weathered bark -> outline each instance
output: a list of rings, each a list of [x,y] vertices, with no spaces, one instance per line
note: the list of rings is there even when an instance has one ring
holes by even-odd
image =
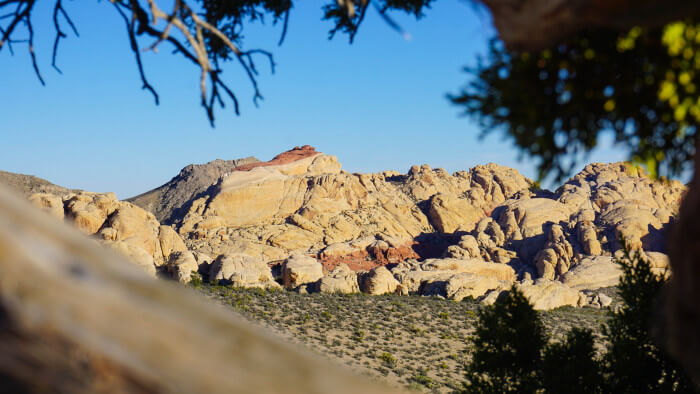
[[[226,309],[205,300],[186,288],[171,282],[152,280],[134,266],[68,226],[46,215],[0,186],[0,392],[108,392],[265,393],[384,393],[391,390],[335,367],[273,337],[263,328],[254,326]]]
[[[598,27],[626,29],[639,25],[648,26],[661,25],[670,21],[686,19],[690,17],[700,15],[700,1],[694,0],[481,0],[491,10],[495,24],[501,38],[510,50],[539,50],[553,45],[579,30]]]
[[[663,331],[668,351],[681,362],[696,381],[700,383],[700,155],[696,155],[694,161],[694,174],[687,191],[680,205],[678,220],[673,224],[669,241],[669,253],[672,277],[667,289],[663,314],[665,322]],[[696,151],[700,142],[700,138],[696,143]]]

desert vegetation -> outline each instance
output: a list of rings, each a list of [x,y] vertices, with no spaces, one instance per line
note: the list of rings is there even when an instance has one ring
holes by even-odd
[[[664,275],[653,272],[648,262],[625,246],[625,254],[617,260],[624,272],[619,286],[603,289],[615,301],[606,309],[563,307],[548,311],[536,311],[517,287],[504,294],[494,305],[484,307],[470,297],[458,302],[440,297],[317,293],[305,294],[274,289],[253,289],[204,283],[195,276],[190,285],[254,321],[264,324],[283,336],[308,348],[320,355],[348,365],[360,373],[419,391],[479,393],[514,392],[626,392],[693,392],[694,388],[689,378],[654,342],[648,328],[654,311],[653,306],[665,281]]]
[[[327,294],[323,293],[303,294],[283,290],[246,288],[197,283],[193,284],[208,296],[221,302],[250,319],[265,325],[292,341],[302,344],[318,354],[349,366],[361,373],[399,385],[434,392],[450,392],[460,388],[465,375],[465,367],[471,359],[472,342],[479,311],[479,303],[470,298],[457,302],[436,297],[390,295],[370,296],[362,294]],[[562,339],[572,327],[584,327],[594,331],[599,349],[604,348],[601,326],[608,318],[604,309],[564,307],[540,313],[547,331],[553,338]],[[614,288],[607,288],[606,293],[614,294]]]

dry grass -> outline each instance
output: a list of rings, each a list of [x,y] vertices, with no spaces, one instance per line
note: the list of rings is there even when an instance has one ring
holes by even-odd
[[[301,343],[317,353],[348,365],[361,373],[376,377],[393,384],[430,392],[449,392],[459,387],[470,352],[468,339],[473,332],[479,304],[471,299],[456,302],[433,297],[387,295],[381,296],[330,294],[302,294],[281,290],[249,289],[206,285],[200,288],[205,294],[226,304],[249,319],[263,323],[293,341]],[[541,313],[546,325],[555,340],[562,338],[570,327],[589,327],[600,336],[600,327],[606,318],[605,311],[589,308],[561,308],[557,310]],[[599,347],[603,341],[599,336]]]

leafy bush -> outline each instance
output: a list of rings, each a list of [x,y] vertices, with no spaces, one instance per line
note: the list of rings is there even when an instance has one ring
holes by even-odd
[[[473,348],[472,360],[467,369],[467,382],[465,382],[465,392],[474,393],[523,393],[534,392],[539,385],[540,377],[541,352],[547,341],[544,324],[525,296],[514,286],[502,301],[479,311],[475,335],[472,340]]]
[[[202,277],[198,272],[192,272],[191,275],[189,285],[194,288],[198,289],[202,287],[203,282]]]
[[[573,328],[562,343],[550,343],[540,316],[520,291],[514,286],[502,301],[479,311],[475,335],[470,341],[474,351],[472,361],[467,367],[466,379],[461,392],[476,393],[687,393],[699,392],[682,370],[652,341],[649,331],[656,300],[665,282],[665,274],[654,274],[648,261],[638,252],[633,253],[623,240],[624,256],[616,261],[624,270],[618,288],[623,304],[618,311],[609,310],[610,319],[602,329],[608,340],[606,352],[600,359],[596,357],[592,332],[585,329]]]
[[[396,364],[396,360],[394,356],[387,352],[385,352],[381,354],[380,358],[383,362],[385,364],[388,366],[393,366]]]
[[[618,286],[618,291],[624,303],[618,312],[612,312],[607,325],[603,327],[605,335],[610,339],[604,359],[607,391],[627,393],[650,392],[661,393],[680,392],[684,393],[697,392],[690,380],[674,361],[669,358],[652,340],[649,331],[657,299],[665,282],[665,274],[654,274],[648,261],[643,258],[638,251],[633,252],[624,244],[624,258],[616,260],[624,270]]]

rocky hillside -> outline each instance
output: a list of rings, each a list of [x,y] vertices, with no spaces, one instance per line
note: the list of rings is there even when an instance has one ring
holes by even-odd
[[[641,249],[659,271],[667,267],[663,233],[675,214],[685,187],[677,181],[652,181],[639,170],[623,163],[590,165],[554,192],[534,188],[533,182],[512,169],[490,163],[452,174],[425,165],[412,167],[407,173],[350,174],[342,170],[336,158],[304,145],[285,152],[267,162],[248,159],[189,166],[166,185],[131,200],[134,204],[116,201],[113,196],[84,194],[58,198],[47,194],[30,196],[33,202],[67,218],[109,244],[135,255],[133,244],[145,251],[140,258],[186,282],[197,271],[205,280],[250,287],[283,287],[297,291],[389,293],[434,295],[457,300],[470,296],[488,304],[516,283],[538,308],[549,309],[560,306],[607,305],[610,298],[596,290],[617,284],[620,272],[612,257],[619,250],[618,235],[626,239],[633,248]],[[164,238],[177,247],[163,247]]]
[[[225,174],[241,166],[259,162],[254,156],[241,159],[233,160],[224,160],[218,159],[205,164],[191,164],[182,169],[179,174],[162,186],[127,200],[153,213],[160,222],[168,223],[181,216],[181,211],[188,201],[203,193],[214,184]]]
[[[46,180],[30,175],[20,174],[0,171],[0,183],[6,185],[28,197],[32,194],[37,193],[50,193],[58,195],[65,195],[76,191],[56,185]]]

